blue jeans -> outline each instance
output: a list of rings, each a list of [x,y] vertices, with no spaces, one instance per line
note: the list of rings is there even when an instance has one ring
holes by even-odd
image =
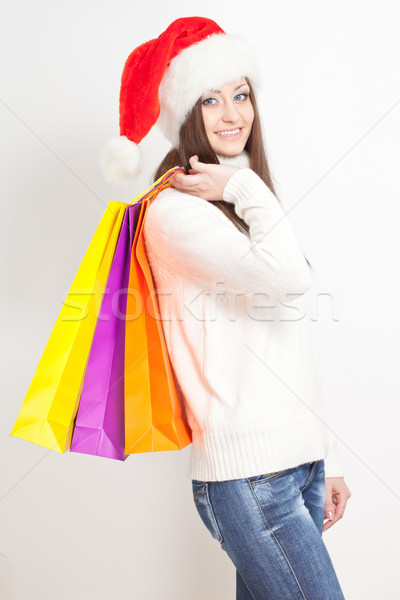
[[[322,529],[324,521],[325,487],[324,459],[281,471],[240,479],[207,482],[192,480],[193,498],[198,512],[204,524],[231,559],[236,568],[236,600],[345,600],[327,549],[322,539]]]

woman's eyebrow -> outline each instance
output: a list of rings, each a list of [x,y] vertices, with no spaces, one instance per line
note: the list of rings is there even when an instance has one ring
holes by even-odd
[[[242,87],[246,85],[248,85],[248,83],[246,82],[239,84],[235,89],[234,91],[236,91]]]
[[[249,84],[246,83],[248,82],[243,82],[245,83],[242,83],[235,88],[234,91],[236,91],[242,87]],[[221,93],[221,91],[219,90],[208,90],[212,93]]]

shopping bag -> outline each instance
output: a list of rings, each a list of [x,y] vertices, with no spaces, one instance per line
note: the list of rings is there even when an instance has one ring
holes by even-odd
[[[192,442],[191,432],[182,413],[180,390],[173,371],[166,346],[155,288],[145,249],[143,234],[143,226],[150,199],[144,199],[142,204],[132,250],[127,307],[125,361],[125,454],[144,452],[181,449]]]
[[[122,460],[126,458],[124,454],[124,369],[126,290],[128,286],[132,244],[140,210],[140,203],[127,207],[109,275],[92,343],[70,448],[71,452],[84,453]]]
[[[144,290],[154,292],[151,271],[147,260],[141,228],[137,228],[138,223],[142,223],[148,204],[161,190],[170,185],[169,180],[181,167],[170,170],[148,190],[128,204],[113,202],[109,203],[76,275],[42,356],[10,435],[16,436],[59,452],[69,450],[83,388],[88,395],[92,394],[91,386],[95,384],[95,377],[90,375],[85,383],[93,341],[99,322],[97,315],[104,302],[103,297],[123,225],[127,209],[132,220],[129,242],[129,283],[140,282]],[[132,330],[142,337],[133,337],[130,341],[142,348],[150,339],[152,343],[144,390],[137,389],[138,397],[149,403],[145,411],[140,409],[136,416],[143,429],[143,415],[152,410],[156,417],[151,426],[168,436],[162,442],[144,445],[136,444],[132,452],[122,454],[121,420],[126,438],[126,424],[125,420],[126,398],[121,396],[121,384],[119,380],[119,394],[113,395],[108,388],[105,397],[111,401],[97,413],[97,418],[102,414],[106,433],[113,431],[112,439],[117,438],[116,452],[112,453],[112,442],[108,440],[98,444],[95,454],[125,459],[129,453],[165,449],[180,449],[191,443],[191,434],[182,416],[178,395],[178,389],[172,371],[160,321],[155,325],[144,316]],[[110,344],[111,351],[106,352],[107,356],[121,366],[121,355],[125,366],[129,361],[126,357],[126,336],[128,331],[125,322],[125,327],[118,326],[105,344],[103,350]],[[83,436],[83,426],[77,432],[75,452],[86,451]],[[117,417],[111,428],[108,426],[107,413],[111,409]],[[157,300],[153,294],[151,312],[159,316]],[[138,284],[132,291],[143,296],[144,292]],[[143,384],[140,377],[131,379],[130,383]],[[84,412],[80,412],[79,423],[84,424]],[[133,405],[129,410],[130,418],[135,417]],[[132,263],[137,251],[141,258]],[[127,376],[123,376],[125,394]],[[150,322],[150,334],[145,333]],[[87,428],[86,435],[94,433]],[[145,426],[150,423],[146,415]],[[102,439],[97,430],[97,440]],[[131,384],[130,395],[134,391]],[[72,313],[78,308],[80,312]]]
[[[179,169],[174,169],[165,174],[157,183],[133,201],[135,204],[128,206],[115,254],[102,304],[100,318],[97,324],[83,385],[81,398],[71,444],[71,451],[124,460],[129,456],[124,453],[124,353],[127,345],[139,343],[137,339],[125,339],[126,295],[117,295],[122,301],[119,307],[115,307],[114,294],[126,289],[129,282],[129,269],[138,267],[131,265],[133,239],[141,214],[143,215],[141,202],[153,200],[164,187],[168,187],[169,178]],[[136,294],[142,294],[141,289],[137,286],[126,291]],[[159,372],[150,373],[151,377],[159,377]],[[152,277],[148,265],[148,277]],[[175,393],[173,386],[169,393]],[[147,262],[145,253],[143,259]],[[157,403],[157,397],[152,400]]]
[[[126,207],[125,203],[110,201],[98,226],[77,272],[39,363],[10,435],[18,437],[61,453],[69,449],[74,422],[78,406],[88,357],[96,325],[96,315],[100,306],[102,293],[107,280]]]

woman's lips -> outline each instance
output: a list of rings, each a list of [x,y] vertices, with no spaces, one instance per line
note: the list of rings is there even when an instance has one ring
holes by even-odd
[[[222,139],[229,140],[235,140],[241,137],[242,133],[242,128],[234,128],[236,129],[226,130],[222,130],[218,132],[214,132]]]

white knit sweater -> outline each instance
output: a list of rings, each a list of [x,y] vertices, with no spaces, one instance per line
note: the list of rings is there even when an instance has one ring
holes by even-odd
[[[217,481],[240,478],[277,471],[324,458],[326,476],[343,476],[335,438],[327,426],[322,401],[316,338],[310,312],[309,290],[312,283],[311,273],[288,220],[279,202],[262,180],[250,169],[248,155],[244,152],[233,159],[219,156],[220,163],[242,167],[230,177],[224,190],[223,199],[234,204],[235,211],[251,227],[249,236],[239,230],[212,202],[170,188],[161,192],[148,208],[144,226],[145,245],[157,292],[163,329],[187,420],[192,432],[191,477],[198,480]]]

